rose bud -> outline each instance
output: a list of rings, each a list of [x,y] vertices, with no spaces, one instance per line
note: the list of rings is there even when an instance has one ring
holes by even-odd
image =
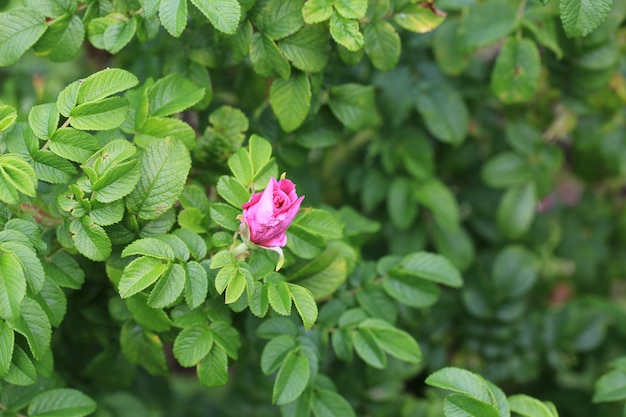
[[[295,190],[295,186],[290,180],[284,179],[278,181],[272,177],[263,192],[252,195],[249,201],[243,204],[243,221],[248,228],[250,242],[263,247],[282,247],[286,245],[287,241],[286,231],[297,214],[304,196],[298,197]]]

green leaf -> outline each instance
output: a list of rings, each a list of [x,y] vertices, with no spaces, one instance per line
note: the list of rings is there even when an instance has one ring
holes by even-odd
[[[531,99],[538,87],[541,68],[540,58],[536,45],[533,41],[526,39],[517,40],[516,38],[511,37],[506,42],[500,51],[493,70],[491,81],[491,86],[494,93],[501,101],[507,104],[525,102]]]
[[[446,19],[442,25],[433,33],[433,50],[436,62],[442,71],[449,75],[459,75],[469,66],[471,54],[464,48],[462,36],[459,32],[460,23],[456,20],[450,19]]]
[[[138,214],[139,218],[148,220],[156,218],[168,210],[176,201],[182,192],[191,164],[189,152],[182,142],[178,140],[163,139],[159,141],[151,142],[140,157],[141,171],[141,176],[136,188],[126,198],[126,205],[129,211]]]
[[[35,106],[32,107],[28,116],[28,121],[31,128],[38,138],[44,140],[48,140],[53,135],[57,128],[59,121],[59,113],[54,102]]]
[[[65,14],[56,19],[48,25],[48,29],[38,41],[34,44],[33,49],[37,55],[45,57],[52,61],[59,62],[68,61],[76,57],[80,53],[85,36],[85,29],[82,21],[80,17],[75,15]]]
[[[46,351],[50,349],[51,333],[51,326],[45,313],[36,301],[26,297],[22,301],[20,307],[20,317],[10,319],[9,323],[13,329],[24,336],[35,359],[41,359]]]
[[[313,24],[322,22],[327,20],[331,17],[333,10],[333,0],[307,0],[302,9],[302,13],[305,23],[309,24]]]
[[[18,317],[20,313],[20,305],[26,293],[26,281],[20,261],[12,254],[8,252],[2,252],[0,255],[0,318],[9,319]]]
[[[250,192],[238,181],[235,178],[227,176],[221,176],[218,181],[216,189],[219,195],[230,204],[238,209],[250,199]]]
[[[33,161],[33,167],[37,176],[40,180],[54,184],[68,184],[77,173],[77,171],[73,164],[65,159],[47,150],[38,150],[32,155]]]
[[[37,371],[30,358],[18,344],[14,348],[13,356],[11,359],[11,365],[7,374],[4,378],[9,383],[22,386],[26,386],[34,384],[37,379]]]
[[[437,224],[444,228],[455,229],[459,227],[460,216],[458,204],[452,191],[442,183],[440,181],[432,179],[421,183],[417,188],[415,193],[416,199],[428,209],[432,213]]]
[[[375,126],[379,120],[375,105],[374,92],[374,87],[355,84],[346,84],[337,86],[331,88],[328,103],[332,112],[341,122],[345,126],[349,129],[355,131],[362,129],[362,128]]]
[[[183,241],[189,249],[190,256],[197,260],[201,260],[206,257],[207,250],[207,246],[204,240],[196,233],[188,230],[182,229],[178,229],[173,232],[173,234]]]
[[[561,0],[559,3],[559,11],[563,26],[568,37],[573,37],[586,36],[599,26],[609,15],[613,1],[611,0],[596,0],[592,1],[586,0]]]
[[[491,393],[484,379],[478,375],[463,369],[452,367],[447,367],[439,370],[428,376],[425,382],[429,385],[440,388],[452,391],[474,398],[487,404],[494,404]]]
[[[398,62],[401,51],[401,44],[399,36],[391,24],[385,21],[377,21],[366,25],[364,31],[364,43],[365,51],[373,63],[374,67],[382,71],[388,71],[394,68]]]
[[[81,82],[78,89],[76,99],[76,104],[82,104],[101,100],[112,95],[132,88],[138,85],[139,81],[137,77],[131,73],[125,70],[117,68],[107,68],[91,75]]]
[[[82,285],[84,281],[85,275],[76,260],[65,252],[56,252],[49,257],[49,262],[44,263],[44,268],[46,276],[50,278],[60,286],[75,289],[79,289]]]
[[[271,339],[264,347],[261,356],[260,363],[262,372],[266,375],[270,375],[280,368],[280,367],[285,361],[289,353],[297,348],[297,343],[293,336],[285,334],[281,334]]]
[[[210,326],[214,333],[214,340],[226,353],[230,357],[236,360],[237,358],[237,351],[241,344],[237,330],[227,323],[223,321],[215,321]]]
[[[187,24],[188,17],[187,0],[161,0],[159,10],[159,18],[162,24],[169,33],[174,37],[179,38]]]
[[[66,117],[69,117],[71,111],[76,104],[77,100],[78,91],[81,85],[81,81],[78,80],[73,82],[63,89],[59,94],[57,101],[57,108],[59,111],[59,113]]]
[[[239,300],[241,296],[246,288],[246,277],[240,269],[239,272],[231,276],[231,278],[228,282],[228,286],[226,287],[225,298],[225,303],[230,304],[234,303]]]
[[[427,307],[435,303],[439,297],[440,293],[439,287],[435,284],[415,277],[398,275],[386,277],[383,281],[383,288],[393,298],[409,306],[419,308]]]
[[[165,311],[161,309],[156,309],[148,306],[147,301],[148,297],[143,293],[139,293],[126,299],[125,302],[128,309],[132,315],[132,318],[139,324],[146,329],[158,332],[168,331],[171,327],[172,323]]]
[[[0,105],[0,133],[6,131],[14,125],[17,118],[17,113],[15,108],[11,106],[7,105]]]
[[[183,291],[184,290],[186,274],[184,269],[180,264],[174,263],[165,272],[155,285],[148,299],[148,305],[153,308],[162,308],[172,305]]]
[[[511,5],[505,2],[490,2],[488,3],[477,3],[472,5],[469,9],[469,13],[466,18],[462,21],[459,30],[459,38],[464,45],[468,48],[473,49],[490,44],[504,37],[513,31],[516,27],[517,20],[516,13],[516,9]]]
[[[292,402],[301,395],[308,384],[310,376],[310,372],[309,361],[305,355],[300,351],[294,350],[288,354],[278,373],[273,387],[272,402],[278,405],[283,405]]]
[[[99,45],[90,38],[95,46],[104,49],[112,54],[116,54],[133,39],[137,28],[137,21],[134,19],[127,20],[123,19],[112,18],[102,34],[102,45]],[[92,31],[92,25],[95,21],[91,21],[89,26],[90,36]]]
[[[268,296],[269,302],[272,308],[278,313],[285,316],[290,315],[291,311],[291,295],[288,284],[283,281],[276,283],[268,284]]]
[[[237,29],[241,15],[241,8],[237,0],[190,0],[207,18],[216,29],[225,34],[234,34],[237,30]]]
[[[4,378],[7,374],[11,365],[11,360],[13,356],[14,348],[14,341],[15,337],[14,332],[5,322],[0,325],[0,377]]]
[[[291,68],[287,60],[282,54],[275,42],[267,35],[260,32],[253,33],[249,56],[255,72],[264,77],[279,77],[283,79],[289,79]]]
[[[125,257],[135,255],[144,255],[163,260],[174,260],[175,256],[171,246],[158,239],[149,237],[147,238],[139,239],[132,242],[132,243],[125,247],[121,254],[122,257]]]
[[[312,409],[315,417],[356,417],[356,415],[350,404],[340,395],[333,391],[325,389],[317,389],[312,402]]]
[[[259,282],[255,281],[254,286],[248,298],[248,302],[251,313],[257,317],[264,317],[267,313],[269,306],[268,290],[268,286],[264,285]]]
[[[333,12],[330,21],[330,34],[335,41],[350,51],[356,52],[364,47],[364,38],[359,29],[359,24],[357,20],[343,17],[338,12]]]
[[[388,323],[379,319],[367,319],[359,324],[359,328],[370,330],[380,348],[387,353],[401,360],[411,363],[420,363],[422,359],[421,351],[416,341],[406,332],[392,326]]]
[[[446,19],[446,14],[432,7],[426,7],[422,4],[409,4],[400,9],[397,13],[394,14],[394,20],[398,25],[407,30],[418,33],[427,33],[437,28]]]
[[[352,342],[357,353],[366,363],[375,368],[384,369],[387,363],[387,358],[384,352],[380,346],[371,330],[367,329],[360,329],[352,334]]]
[[[157,139],[172,138],[178,138],[191,150],[195,148],[196,142],[195,132],[191,126],[181,120],[169,117],[149,117],[140,127],[136,129],[136,134],[134,142],[141,148],[145,148],[148,143]]]
[[[35,9],[20,7],[1,13],[0,14],[0,19],[3,23],[0,27],[0,67],[12,65],[43,35],[47,28],[44,17]]]
[[[164,274],[168,266],[157,259],[145,256],[143,256],[130,262],[124,269],[119,284],[119,293],[122,298],[127,298],[143,290],[152,284]]]
[[[190,261],[185,266],[186,277],[185,284],[185,295],[184,293],[185,300],[188,306],[193,309],[201,305],[206,300],[208,289],[208,283],[206,271],[200,264],[194,261]]]
[[[336,248],[329,248],[315,259],[301,267],[297,272],[292,275],[292,281],[310,290],[316,299],[324,298],[335,292],[338,287],[344,282],[347,276],[347,265],[345,255]]]
[[[92,413],[96,410],[97,405],[91,398],[76,390],[67,388],[58,388],[38,393],[30,403],[28,409],[28,415],[31,417],[82,417]]]
[[[328,61],[330,48],[327,35],[323,25],[315,25],[311,26],[305,26],[294,34],[281,40],[278,45],[284,55],[292,64],[296,68],[305,72],[312,73],[322,71],[325,67]],[[310,1],[305,4],[310,4]]]
[[[119,222],[122,220],[125,210],[124,202],[122,200],[118,200],[111,203],[102,203],[95,200],[91,202],[91,210],[89,214],[93,221],[100,226],[108,226]]]
[[[10,204],[17,204],[19,201],[18,191],[28,196],[34,197],[36,192],[37,184],[37,177],[33,168],[25,161],[20,157],[14,154],[7,153],[0,155],[0,181],[4,186],[4,190],[0,186],[0,200]]]
[[[470,417],[500,417],[498,410],[492,405],[468,396],[460,394],[450,394],[444,398],[444,407],[443,407],[445,415],[453,416],[460,415]]]
[[[484,182],[491,187],[496,188],[506,188],[521,185],[527,182],[531,176],[530,168],[524,159],[512,152],[503,152],[495,155],[486,162],[482,169],[481,175]]]
[[[193,326],[184,329],[179,333],[174,342],[173,351],[174,355],[180,364],[185,367],[191,367],[197,365],[209,352],[213,345],[213,333],[205,326]]]
[[[50,150],[61,157],[75,162],[82,163],[91,157],[94,153],[100,149],[100,145],[97,139],[89,133],[71,128],[62,128],[55,131],[50,140]]]
[[[228,362],[226,354],[224,350],[218,346],[214,344],[210,352],[197,366],[197,375],[200,383],[208,387],[213,387],[225,385],[228,380]]]
[[[124,121],[128,112],[128,102],[125,98],[119,97],[111,97],[98,101],[94,101],[83,104],[79,104],[70,111],[70,123],[72,127],[82,130],[109,130],[119,127]]]
[[[12,253],[21,264],[27,283],[33,293],[38,293],[43,288],[45,277],[43,267],[34,249],[27,245],[16,241],[8,241],[0,243],[0,249]]]
[[[270,103],[275,114],[282,128],[285,132],[292,132],[302,125],[308,114],[311,103],[311,86],[307,75],[301,74],[293,74],[288,80],[278,79],[274,80],[270,89],[269,96]]]
[[[459,146],[464,140],[467,133],[469,118],[467,107],[458,92],[447,84],[441,83],[423,83],[417,88],[416,105],[418,111],[422,117],[427,128],[431,134],[441,141]]]
[[[536,399],[524,394],[518,394],[508,397],[508,400],[511,411],[518,414],[522,417],[559,417],[555,414],[554,414],[546,404]]]
[[[303,322],[305,330],[309,330],[316,321],[318,314],[317,304],[316,304],[312,294],[309,290],[298,285],[290,283],[287,284],[294,305],[300,316]]]
[[[346,18],[353,19],[360,19],[364,18],[367,11],[368,5],[368,0],[335,0],[333,4],[335,8],[339,14]]]
[[[92,183],[92,188],[93,192],[92,197],[97,201],[103,203],[109,203],[120,200],[134,190],[140,178],[140,167],[136,159],[132,159],[127,161],[118,163],[114,163],[104,169],[102,175]],[[110,156],[106,151],[100,154],[105,157]],[[82,166],[84,170],[87,164]]]
[[[239,229],[240,222],[236,217],[241,214],[241,210],[232,207],[232,206],[221,203],[215,203],[211,205],[210,212],[211,219],[220,226],[228,230],[235,231]]]
[[[263,5],[255,20],[256,25],[260,31],[266,34],[272,39],[277,40],[284,38],[298,31],[304,24],[302,13],[302,9],[304,4],[303,0],[267,0]]]
[[[323,237],[325,240],[338,239],[343,237],[342,229],[343,227],[338,221],[336,217],[327,210],[308,208],[305,210],[301,210],[301,211],[292,224],[309,233]]]
[[[402,177],[395,177],[392,181],[388,188],[387,201],[387,211],[392,224],[397,228],[401,230],[406,230],[413,224],[418,212],[418,207],[413,199],[414,185],[410,180]]]
[[[239,183],[245,187],[249,186],[253,182],[254,170],[248,153],[245,149],[241,148],[229,158],[228,162],[228,166],[232,172]]]
[[[593,398],[593,403],[619,401],[626,399],[626,372],[620,369],[616,369],[605,374],[596,380],[595,385],[595,390]]]
[[[143,10],[143,14],[146,19],[153,18],[151,17],[155,16],[162,0],[139,0],[139,4],[140,3]]]
[[[199,87],[194,83],[176,73],[172,73],[154,83],[148,90],[149,112],[150,116],[166,116],[183,111],[197,103],[204,97],[205,89]]]
[[[144,366],[152,375],[166,374],[168,370],[162,343],[158,335],[145,330],[140,326],[131,322],[127,322],[122,327],[120,335],[120,345],[123,353],[130,362]]]
[[[534,218],[536,207],[536,191],[533,183],[528,183],[525,185],[508,189],[503,196],[500,202],[497,213],[497,221],[498,227],[505,237],[511,239],[515,239],[523,235],[530,227]]]
[[[111,242],[103,228],[93,222],[89,216],[84,216],[79,219],[75,219],[71,221],[69,228],[72,238],[77,250],[83,255],[88,258],[95,261],[104,261],[110,256],[112,248]]]
[[[448,260],[440,255],[424,252],[418,252],[407,255],[401,260],[400,264],[391,270],[395,273],[418,277],[433,282],[446,285],[457,288],[462,286],[463,282],[459,272]]]

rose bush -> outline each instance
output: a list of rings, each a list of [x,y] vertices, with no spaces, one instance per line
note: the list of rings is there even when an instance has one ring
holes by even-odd
[[[272,177],[263,192],[253,194],[248,202],[241,206],[244,210],[242,221],[248,231],[249,241],[257,245],[265,247],[284,247],[287,242],[287,236],[285,232],[297,214],[304,196],[298,197],[293,182],[284,178],[279,181]]]

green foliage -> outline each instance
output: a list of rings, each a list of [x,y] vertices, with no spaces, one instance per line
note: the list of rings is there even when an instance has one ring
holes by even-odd
[[[508,416],[541,417],[570,416],[618,415],[626,398],[626,367],[622,360],[624,332],[624,184],[626,153],[623,137],[626,84],[622,69],[626,1],[400,0],[14,0],[0,3],[0,415],[13,416],[242,416]],[[289,178],[306,200],[288,229],[284,248],[264,248],[250,242],[250,226],[242,223],[243,205],[261,193],[271,179]],[[489,379],[517,394],[508,396]]]

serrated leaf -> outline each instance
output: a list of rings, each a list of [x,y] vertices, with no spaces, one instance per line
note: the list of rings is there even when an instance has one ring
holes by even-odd
[[[133,39],[137,28],[137,22],[135,19],[125,20],[112,19],[109,25],[108,23],[102,34],[102,45],[99,45],[92,40],[94,46],[104,49],[112,54],[116,54]],[[89,29],[91,33],[92,28],[90,23]]]
[[[383,281],[383,288],[393,298],[409,306],[420,308],[428,307],[435,303],[439,297],[441,291],[437,285],[427,281],[414,277],[398,275],[400,276],[388,276]]]
[[[531,99],[538,87],[541,68],[539,53],[535,44],[533,41],[526,39],[517,40],[516,38],[510,37],[506,42],[500,51],[493,70],[491,81],[491,87],[495,95],[503,102],[507,104],[518,103],[527,101]]]
[[[265,346],[262,351],[260,363],[262,372],[266,375],[269,375],[275,372],[284,362],[288,354],[297,347],[297,343],[293,336],[285,334],[281,334],[271,339]]]
[[[568,37],[586,36],[601,24],[609,15],[613,1],[611,0],[561,0],[559,3],[559,10],[562,23]]]
[[[353,19],[362,19],[365,15],[367,11],[368,5],[368,0],[337,0],[332,4],[339,14],[346,18]]]
[[[225,385],[228,380],[228,360],[225,351],[220,347],[214,344],[210,352],[197,366],[197,375],[201,384],[209,387],[213,387]]]
[[[207,250],[207,246],[205,241],[196,233],[188,230],[182,229],[178,229],[173,232],[173,234],[182,240],[187,246],[190,252],[190,256],[197,260],[201,260],[206,257]]]
[[[304,23],[302,15],[302,10],[304,3],[302,0],[270,0],[263,3],[263,6],[256,17],[255,22],[259,30],[275,40],[281,39],[293,34],[301,28]]]
[[[139,239],[132,242],[132,243],[125,247],[121,254],[122,257],[125,257],[135,255],[144,255],[163,260],[174,260],[175,256],[171,246],[158,239],[149,237],[147,238]]]
[[[220,226],[228,230],[235,231],[239,229],[240,222],[237,218],[241,211],[229,205],[221,203],[216,203],[211,205],[210,212],[211,219]]]
[[[229,158],[228,162],[228,166],[239,183],[246,187],[251,184],[254,176],[254,170],[248,154],[245,149],[241,148]]]
[[[124,269],[119,284],[119,293],[122,298],[127,298],[143,290],[152,284],[164,274],[168,266],[160,260],[145,256],[143,256],[130,262]]]
[[[17,113],[15,108],[11,106],[7,105],[0,105],[0,133],[6,131],[14,125],[17,118]]]
[[[209,352],[213,345],[213,333],[205,326],[193,326],[184,329],[179,333],[174,342],[173,351],[174,355],[182,367],[187,367],[196,366]]]
[[[46,351],[50,349],[51,331],[51,325],[45,313],[36,301],[26,297],[22,301],[20,307],[20,316],[9,320],[11,327],[26,338],[30,349],[35,359],[41,359]]]
[[[366,363],[375,368],[382,369],[387,365],[387,358],[385,353],[377,342],[373,333],[367,329],[360,329],[352,334],[352,342],[356,352]]]
[[[119,127],[124,121],[127,115],[129,105],[127,100],[122,97],[111,97],[98,101],[94,101],[78,105],[70,110],[70,125],[76,129],[85,130],[109,130]]]
[[[461,415],[469,417],[499,417],[500,415],[497,409],[492,405],[468,396],[460,394],[450,394],[444,398],[444,414],[452,416]]]
[[[68,184],[77,173],[77,171],[73,164],[65,159],[47,150],[38,150],[32,155],[33,161],[33,167],[39,180],[55,184]]]
[[[20,157],[14,154],[7,153],[0,155],[0,180],[3,184],[4,188],[0,185],[0,200],[10,204],[16,204],[19,200],[19,196],[16,192],[20,192],[28,196],[34,197],[36,192],[37,182],[37,177],[32,167]]]
[[[210,328],[214,333],[214,341],[225,351],[227,355],[233,359],[237,360],[237,351],[241,345],[238,332],[230,324],[223,321],[216,321],[211,324]]]
[[[60,114],[68,118],[72,109],[76,104],[78,92],[81,84],[81,80],[78,80],[73,82],[63,89],[59,94],[56,104]]]
[[[175,302],[178,297],[184,290],[186,274],[184,268],[179,264],[175,263],[159,278],[148,298],[148,305],[154,308],[161,308],[169,306]]]
[[[416,103],[417,109],[422,117],[426,126],[431,134],[441,141],[455,145],[461,144],[464,140],[467,133],[469,122],[469,117],[467,108],[462,98],[457,91],[448,85],[443,83],[431,83],[419,85],[416,95]]]
[[[558,417],[557,415],[553,414],[548,406],[542,402],[534,398],[524,394],[519,394],[508,397],[508,401],[511,411],[518,414],[522,417]]]
[[[493,404],[493,400],[489,389],[483,378],[478,375],[463,369],[452,367],[447,367],[439,370],[428,376],[425,382],[429,385],[463,394],[474,398],[487,404]]]
[[[330,20],[330,34],[335,41],[350,51],[356,52],[364,47],[364,38],[359,29],[359,25],[358,20],[346,18],[334,11]]]
[[[342,396],[335,392],[327,389],[317,389],[311,405],[315,417],[355,417],[356,415],[349,402],[345,400]]]
[[[0,26],[0,67],[12,65],[43,35],[47,28],[44,16],[34,9],[21,7],[9,10],[0,14],[0,19],[3,23]]]
[[[422,356],[419,346],[415,340],[406,332],[392,326],[388,323],[379,319],[367,319],[359,324],[359,328],[365,328],[370,330],[380,348],[387,353],[401,360],[411,363],[417,363],[421,362]]]
[[[14,341],[15,337],[14,332],[5,322],[0,325],[0,377],[4,378],[7,374],[11,365],[11,361],[13,356],[14,346]]]
[[[595,403],[601,402],[620,401],[626,399],[626,371],[619,369],[615,369],[603,375],[596,380],[593,401]]]
[[[178,138],[191,150],[195,148],[196,142],[195,132],[191,126],[181,120],[169,117],[148,117],[140,127],[136,129],[135,143],[140,147],[145,148],[148,143],[157,139],[172,138]]]
[[[100,100],[115,94],[132,88],[138,85],[139,81],[137,77],[131,73],[125,70],[117,68],[108,68],[97,72],[84,79],[80,84],[77,93],[76,104],[82,104]]]
[[[187,0],[161,0],[159,10],[159,18],[162,24],[171,35],[177,38],[182,34],[187,24],[188,17]]]
[[[103,228],[93,222],[89,216],[84,216],[79,219],[72,220],[69,227],[72,239],[77,249],[81,254],[90,259],[96,261],[104,261],[110,256],[112,248],[111,242]]]
[[[233,34],[236,32],[241,16],[241,6],[237,0],[190,0],[207,18],[216,29],[225,34]]]
[[[138,0],[141,5],[143,9],[143,14],[146,19],[148,19],[156,15],[157,12],[161,2],[161,0]]]
[[[62,128],[55,131],[50,140],[50,150],[56,154],[66,159],[79,163],[83,163],[97,151],[101,148],[97,139],[89,133],[71,128]]]
[[[279,77],[283,79],[289,79],[291,68],[288,62],[279,49],[274,41],[268,35],[258,32],[253,34],[249,56],[255,72],[264,77]]]
[[[47,103],[31,107],[28,117],[29,124],[34,133],[39,139],[48,140],[53,135],[57,128],[59,120],[59,113],[56,107],[55,103]]]
[[[91,210],[89,214],[93,221],[100,226],[109,226],[121,221],[125,212],[125,208],[123,200],[119,200],[109,203],[102,203],[95,200],[91,202]]]
[[[330,48],[327,35],[323,25],[315,25],[311,26],[305,26],[294,34],[281,40],[278,45],[284,55],[292,64],[296,68],[302,71],[310,73],[318,72],[324,69],[328,61]]]
[[[76,390],[67,388],[58,388],[38,393],[30,403],[28,409],[28,415],[31,417],[82,417],[92,413],[96,410],[97,405],[91,398]]]
[[[432,7],[425,7],[423,2],[422,4],[410,4],[405,7],[402,7],[394,16],[394,20],[398,25],[407,30],[418,33],[426,33],[431,31],[438,27],[446,19],[446,14]]]
[[[198,263],[194,261],[190,261],[185,266],[186,278],[184,291],[185,301],[190,308],[196,308],[204,302],[207,296],[208,290],[208,281],[205,269]]]
[[[290,352],[287,356],[278,373],[273,387],[272,402],[278,405],[283,405],[292,402],[300,396],[308,384],[310,376],[310,372],[309,361],[304,354],[296,350]]]
[[[333,4],[332,0],[307,0],[302,9],[302,13],[304,21],[308,24],[313,24],[322,22],[327,20],[331,17],[333,10]]]
[[[140,157],[141,171],[141,176],[136,188],[126,198],[126,205],[129,211],[138,214],[139,218],[148,220],[153,219],[167,211],[176,201],[181,193],[191,166],[191,159],[188,151],[182,142],[174,139],[165,139],[159,141],[151,142]]]
[[[388,71],[395,68],[400,56],[401,50],[401,44],[399,36],[391,24],[385,21],[377,21],[366,25],[364,29],[364,43],[365,51],[373,63],[374,67],[382,71]]]
[[[21,263],[14,255],[8,252],[2,252],[0,255],[0,318],[7,319],[15,318],[19,316],[21,303],[26,293],[26,281]]]
[[[147,305],[147,295],[142,293],[138,293],[133,296],[126,299],[125,301],[126,305],[134,320],[144,328],[157,332],[161,332],[168,331],[171,327],[172,323],[167,314],[163,309],[156,309]]]
[[[276,79],[274,80],[270,89],[269,96],[270,103],[275,114],[282,128],[285,132],[291,132],[297,129],[305,120],[310,108],[311,102],[311,88],[309,80],[307,76],[303,74],[293,74],[288,80]]]
[[[366,127],[370,127],[378,124],[378,116],[375,105],[374,92],[373,86],[367,86],[349,83],[331,88],[328,103],[332,112],[341,122],[345,126],[351,130],[356,131]]]
[[[64,252],[56,252],[49,257],[49,262],[44,263],[44,269],[46,276],[50,278],[60,286],[75,289],[79,289],[83,284],[85,275],[76,260],[66,253]]]
[[[424,252],[420,252],[407,255],[401,260],[399,265],[393,268],[392,271],[401,274],[415,276],[433,282],[446,285],[457,288],[463,285],[463,282],[459,272],[447,259],[440,255]]]
[[[223,176],[219,178],[216,189],[219,195],[230,204],[235,207],[239,208],[250,199],[250,192],[238,181],[235,178],[227,176]]]
[[[291,313],[291,295],[288,286],[286,282],[282,281],[277,283],[268,284],[268,296],[269,302],[272,308],[278,313],[286,316]]]
[[[8,241],[0,243],[0,249],[12,253],[22,266],[26,281],[33,293],[38,293],[42,288],[44,284],[45,278],[43,267],[40,260],[37,256],[36,252],[29,246],[16,241]]]
[[[326,240],[339,239],[343,236],[343,227],[342,225],[333,214],[328,211],[320,209],[312,209],[302,210],[294,220],[293,224],[297,225],[300,228],[312,234],[320,236]]]
[[[148,90],[149,112],[150,116],[166,116],[183,111],[197,103],[203,98],[205,92],[205,88],[200,88],[193,82],[175,73],[172,73],[154,83]]]
[[[144,366],[152,375],[166,374],[168,370],[162,343],[158,335],[145,330],[140,326],[131,322],[127,322],[122,327],[120,334],[120,345],[123,353],[130,362]]]
[[[289,283],[287,285],[294,305],[302,320],[305,330],[309,330],[316,321],[318,314],[317,304],[316,303],[311,292],[305,288],[295,284]]]
[[[33,49],[37,55],[46,57],[52,61],[57,62],[68,61],[76,57],[80,52],[85,36],[85,29],[82,21],[80,17],[75,15],[65,14],[56,19],[48,25],[48,29],[38,41],[34,44]]]

